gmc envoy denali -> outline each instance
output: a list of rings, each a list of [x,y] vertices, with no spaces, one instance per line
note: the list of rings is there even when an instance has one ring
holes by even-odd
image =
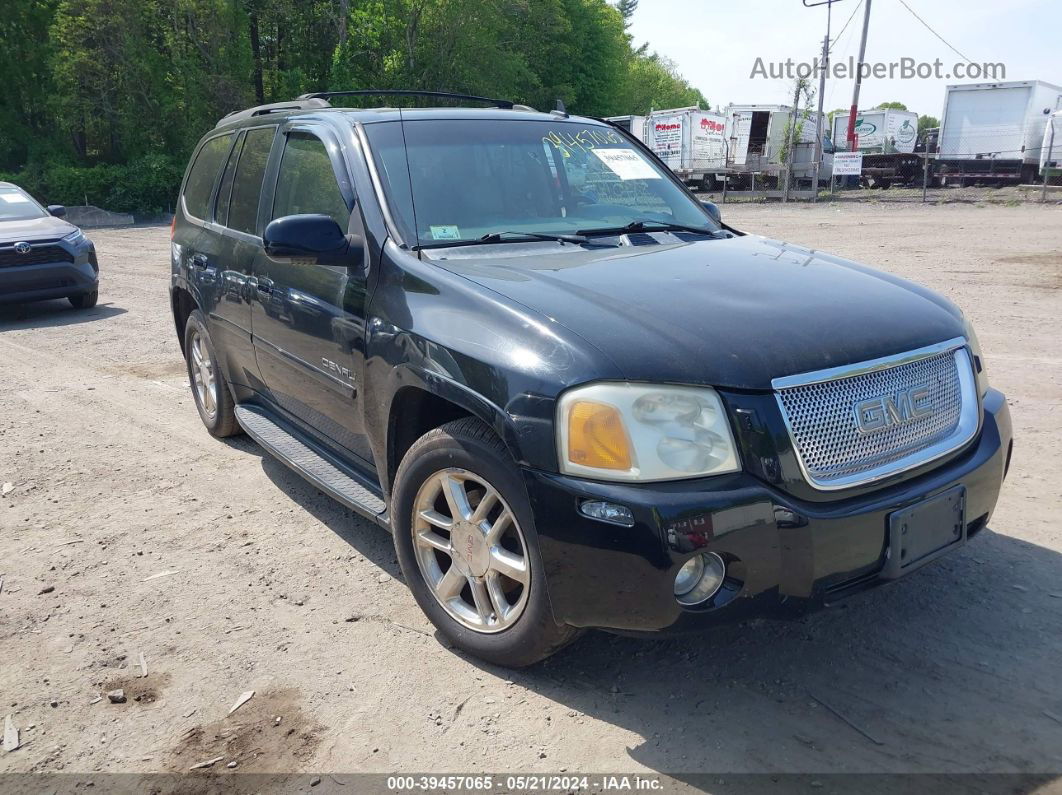
[[[172,308],[198,411],[209,432],[220,438],[243,431],[319,489],[391,531],[405,580],[430,621],[454,645],[492,662],[516,666],[540,661],[589,627],[632,633],[675,632],[782,608],[804,610],[898,578],[963,545],[988,523],[1009,464],[1012,430],[1005,396],[989,387],[977,339],[958,307],[928,289],[826,253],[737,231],[721,222],[715,205],[699,203],[646,147],[606,122],[475,97],[387,91],[461,101],[464,107],[350,109],[331,106],[332,97],[385,92],[333,92],[229,114],[197,146],[184,179],[172,232]]]

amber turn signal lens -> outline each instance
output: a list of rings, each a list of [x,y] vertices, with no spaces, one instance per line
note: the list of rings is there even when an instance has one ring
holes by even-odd
[[[568,460],[580,466],[611,470],[630,470],[632,466],[630,448],[625,428],[619,411],[612,406],[590,401],[577,401],[570,408],[568,418]]]

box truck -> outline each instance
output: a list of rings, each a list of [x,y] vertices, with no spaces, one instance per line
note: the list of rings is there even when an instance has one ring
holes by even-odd
[[[725,118],[721,113],[703,110],[696,107],[688,107],[666,110],[654,111],[648,118],[646,143],[660,159],[670,167],[675,174],[685,181],[709,189],[713,188],[726,169]]]
[[[736,185],[750,183],[753,174],[775,183],[787,167],[781,157],[786,145],[787,130],[793,111],[789,105],[744,105],[730,104],[725,111],[729,171]],[[799,136],[794,137],[793,174],[799,179],[811,179],[814,169],[816,119],[814,111],[801,120]],[[829,169],[824,167],[820,169],[820,181],[829,180]],[[828,132],[827,127],[823,124],[824,139]]]
[[[918,123],[918,115],[912,112],[889,109],[876,109],[865,111],[861,111],[857,114],[855,131],[858,138],[858,150],[866,154],[914,153],[917,141]],[[838,114],[833,121],[833,142],[839,151],[848,151],[847,136],[849,118],[848,114]]]
[[[606,118],[606,120],[625,130],[642,143],[648,143],[646,122],[648,117],[640,115],[626,115],[624,116],[615,116]]]
[[[939,184],[978,182],[1034,181],[1039,170],[1045,130],[1050,116],[1062,106],[1062,87],[1040,80],[946,86],[936,173]]]
[[[922,156],[914,154],[918,145],[918,115],[914,112],[891,109],[873,109],[858,112],[855,127],[858,151],[863,153],[862,183],[868,187],[880,187],[887,188],[893,184],[905,184],[921,180],[923,173]],[[833,143],[838,151],[849,151],[847,137],[849,118],[848,113],[839,113],[833,119]]]

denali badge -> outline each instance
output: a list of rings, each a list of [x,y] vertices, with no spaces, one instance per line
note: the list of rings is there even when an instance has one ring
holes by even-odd
[[[14,251],[19,254],[27,254],[31,252],[32,248],[30,244],[26,242],[18,242],[14,244]]]
[[[858,402],[853,406],[857,427],[861,433],[866,434],[884,430],[891,426],[903,426],[933,413],[933,408],[930,402],[931,393],[928,385],[923,384],[915,386],[892,395],[888,395]]]
[[[326,358],[322,357],[321,361],[324,369],[335,375],[339,376],[351,381],[354,381],[354,376],[350,370]]]

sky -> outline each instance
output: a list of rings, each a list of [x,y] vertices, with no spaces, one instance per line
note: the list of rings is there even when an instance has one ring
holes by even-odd
[[[788,59],[807,63],[820,54],[827,21],[826,7],[805,9],[800,0],[640,0],[629,29],[637,46],[647,41],[650,49],[673,60],[682,75],[705,94],[714,109],[730,104],[791,104],[793,88],[792,81],[750,76],[759,57],[766,63]],[[941,36],[973,62],[1004,63],[1007,80],[1042,80],[1062,86],[1062,0],[906,0],[907,4]],[[924,26],[897,0],[872,0],[866,61],[888,63],[906,57],[921,62],[943,61],[945,73],[962,59]],[[996,82],[984,80],[869,78],[863,80],[860,109],[869,109],[882,102],[900,101],[921,115],[941,116],[945,84],[963,82]],[[857,58],[864,10],[859,0],[841,0],[833,5],[833,60]],[[826,111],[850,106],[854,81],[829,79],[824,94]],[[855,15],[842,35],[837,35],[855,11]]]

